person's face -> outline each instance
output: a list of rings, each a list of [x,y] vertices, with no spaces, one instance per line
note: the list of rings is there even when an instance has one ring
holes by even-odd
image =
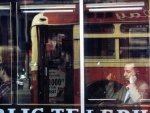
[[[135,71],[134,67],[125,67],[124,70],[124,76],[126,80],[129,80],[130,76],[131,76],[135,75]]]

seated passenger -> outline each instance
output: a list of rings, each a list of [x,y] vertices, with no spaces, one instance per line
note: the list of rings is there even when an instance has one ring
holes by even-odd
[[[119,102],[127,104],[135,104],[141,102],[140,100],[143,99],[148,99],[149,93],[149,87],[147,83],[143,80],[138,78],[139,74],[138,76],[137,71],[134,65],[134,63],[129,63],[125,65],[124,69],[124,73],[123,75],[126,81],[127,79],[128,83],[126,86],[121,87],[119,91],[115,92],[114,83],[112,80],[113,76],[111,73],[107,76],[107,80],[111,81],[106,85],[106,98],[113,99],[117,99]]]

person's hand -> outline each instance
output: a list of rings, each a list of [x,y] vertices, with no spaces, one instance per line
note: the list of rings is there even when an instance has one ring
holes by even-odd
[[[137,78],[135,78],[137,77],[133,75],[131,76],[130,76],[129,80],[129,84],[125,87],[128,89],[133,89],[135,86],[135,82]]]
[[[133,83],[131,83],[127,85],[126,88],[131,90],[134,89],[135,89],[136,85]]]
[[[132,76],[134,75],[130,76],[129,81],[131,84],[134,84],[137,78],[135,77],[137,76]]]
[[[116,77],[111,73],[109,73],[106,77],[107,80],[115,80]]]

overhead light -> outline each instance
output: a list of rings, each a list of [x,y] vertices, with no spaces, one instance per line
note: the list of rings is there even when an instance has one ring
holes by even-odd
[[[123,11],[129,11],[142,10],[142,7],[122,7],[124,8],[121,7],[119,8],[94,8],[96,9],[92,8],[94,9],[89,9],[89,12],[110,12]]]
[[[45,12],[51,13],[64,12],[73,12],[73,10],[69,9],[71,10],[67,9],[69,10],[24,10],[23,13],[47,13]]]
[[[2,6],[1,4],[0,6],[0,10],[10,10],[10,6],[6,5],[8,6],[4,5]]]
[[[114,3],[102,3],[90,4],[86,4],[86,8],[98,8],[111,7],[132,7],[136,6],[136,7],[140,6],[144,6],[145,5],[144,2],[118,2]]]
[[[67,9],[74,8],[77,6],[73,5],[24,5],[19,7],[21,8],[19,9],[24,9],[22,10],[29,9]]]

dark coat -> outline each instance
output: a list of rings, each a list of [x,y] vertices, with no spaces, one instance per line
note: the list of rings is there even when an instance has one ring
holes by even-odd
[[[114,82],[112,81],[109,82],[106,86],[106,98],[115,99],[121,103],[129,104],[133,104],[140,103],[141,101],[141,99],[148,99],[149,95],[149,87],[147,83],[145,81],[137,79],[135,83],[133,84],[129,84],[131,85],[130,89],[127,89],[126,86],[123,85],[116,93],[114,86]],[[129,96],[125,102],[124,99],[125,101],[125,96],[128,90],[129,92]]]

